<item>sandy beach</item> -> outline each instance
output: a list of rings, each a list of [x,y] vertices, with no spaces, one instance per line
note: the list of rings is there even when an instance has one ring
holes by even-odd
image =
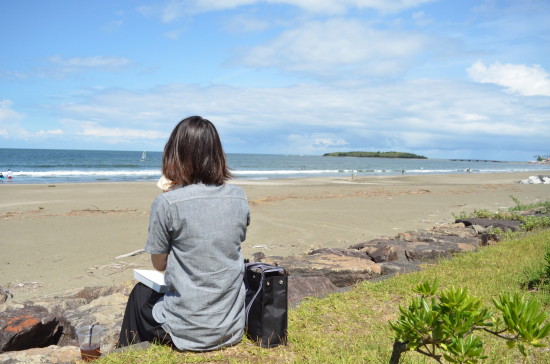
[[[343,247],[383,236],[393,236],[400,232],[453,222],[453,214],[481,209],[496,211],[514,206],[513,196],[525,204],[550,199],[550,185],[517,184],[530,173],[494,173],[488,174],[470,174],[373,177],[290,179],[251,181],[237,180],[230,182],[242,186],[248,195],[251,211],[251,223],[243,249],[244,256],[248,257],[255,252],[282,256],[305,253],[313,248],[326,247]],[[143,248],[147,234],[149,210],[151,203],[160,190],[152,183],[83,183],[73,184],[0,185],[0,286],[12,290],[14,301],[21,301],[44,295],[53,295],[87,286],[105,286],[132,279],[132,268],[150,268],[148,253],[117,259],[117,257]]]

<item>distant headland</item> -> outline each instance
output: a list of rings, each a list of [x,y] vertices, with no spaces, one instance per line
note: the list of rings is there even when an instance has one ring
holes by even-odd
[[[350,152],[340,152],[326,153],[322,156],[327,157],[355,157],[378,158],[397,158],[420,159],[428,159],[427,157],[410,153],[390,151],[388,152],[373,152],[355,151]]]

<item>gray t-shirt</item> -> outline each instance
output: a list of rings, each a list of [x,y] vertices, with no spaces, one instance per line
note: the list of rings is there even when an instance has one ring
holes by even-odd
[[[178,349],[197,351],[212,350],[228,345],[236,344],[241,340],[245,324],[244,311],[245,291],[243,283],[244,264],[240,244],[245,240],[247,227],[249,220],[249,208],[245,192],[238,186],[226,184],[219,186],[194,184],[161,194],[153,202],[150,215],[149,234],[145,250],[152,254],[168,254],[167,267],[165,273],[165,281],[169,289],[163,298],[153,306],[153,316],[171,336],[173,342]]]

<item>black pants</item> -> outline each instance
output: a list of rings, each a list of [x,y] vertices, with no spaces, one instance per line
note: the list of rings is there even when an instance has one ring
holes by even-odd
[[[169,334],[154,319],[152,315],[152,309],[154,305],[164,294],[159,293],[140,283],[138,283],[134,288],[130,294],[127,304],[122,324],[119,340],[116,346],[122,347],[146,341],[159,343],[168,345],[172,344]]]

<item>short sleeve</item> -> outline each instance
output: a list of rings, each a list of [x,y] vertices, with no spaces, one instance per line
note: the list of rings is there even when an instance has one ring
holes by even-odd
[[[172,226],[169,202],[160,194],[154,201],[151,208],[148,232],[148,238],[144,250],[151,254],[165,254],[169,253],[170,247],[170,243],[172,232]]]

